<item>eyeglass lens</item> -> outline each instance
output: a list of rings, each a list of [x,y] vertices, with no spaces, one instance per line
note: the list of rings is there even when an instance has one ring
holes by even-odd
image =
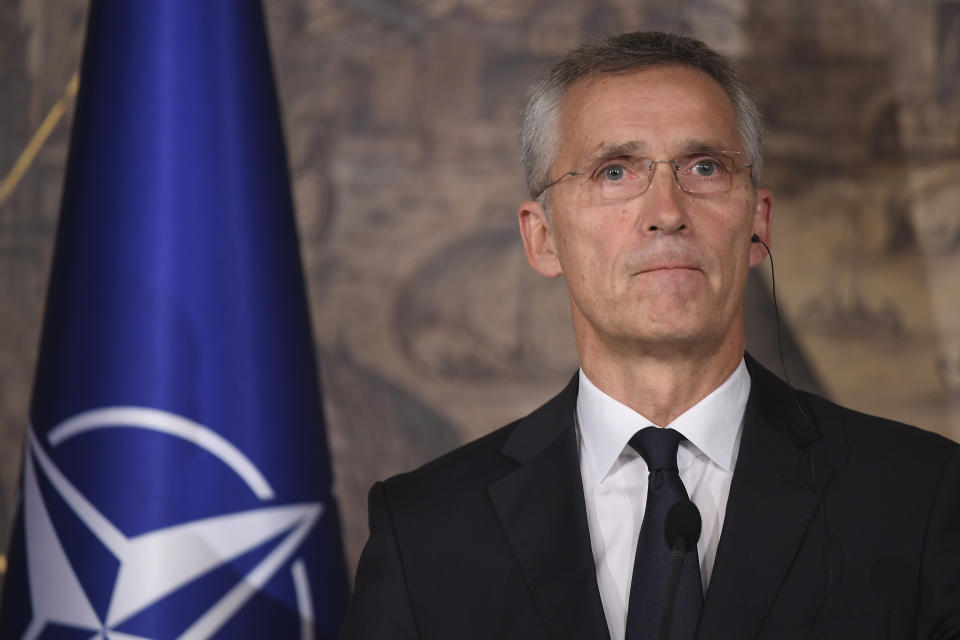
[[[576,172],[580,180],[580,196],[591,201],[611,201],[629,199],[642,194],[649,188],[659,164],[664,164],[671,169],[680,188],[691,194],[706,195],[726,193],[732,188],[734,176],[749,166],[738,153],[710,151],[685,154],[671,160],[653,160],[644,156],[628,157],[619,157],[602,163],[591,171]]]

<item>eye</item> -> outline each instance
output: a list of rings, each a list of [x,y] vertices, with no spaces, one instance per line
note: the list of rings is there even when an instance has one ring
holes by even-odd
[[[627,170],[621,165],[610,165],[601,169],[599,177],[604,181],[615,182],[622,180],[626,176]]]
[[[700,159],[693,163],[689,170],[689,172],[695,176],[707,178],[712,177],[716,174],[724,170],[722,165],[718,162],[716,160],[704,158],[705,159]]]

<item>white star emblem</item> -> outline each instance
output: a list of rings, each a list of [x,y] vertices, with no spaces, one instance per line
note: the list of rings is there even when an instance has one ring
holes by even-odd
[[[53,463],[30,428],[24,474],[24,516],[27,562],[34,618],[22,638],[35,639],[49,622],[92,631],[91,639],[146,640],[114,629],[172,592],[259,545],[281,535],[272,550],[178,637],[185,640],[210,638],[291,558],[323,513],[323,503],[316,502],[260,508],[186,522],[128,538],[95,507]],[[48,440],[53,447],[81,433],[109,427],[150,429],[183,439],[214,454],[240,477],[260,500],[274,499],[273,488],[245,455],[217,433],[197,423],[160,410],[135,407],[112,407],[89,411],[65,421],[49,432]],[[105,618],[101,620],[83,589],[61,543],[41,493],[37,466],[74,513],[118,560],[120,565]],[[313,637],[313,615],[306,567],[298,559],[291,568],[301,621],[301,638]]]

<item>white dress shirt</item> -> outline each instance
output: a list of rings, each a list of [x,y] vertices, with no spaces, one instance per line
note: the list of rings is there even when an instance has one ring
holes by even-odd
[[[580,467],[590,535],[600,595],[612,640],[623,640],[635,554],[646,502],[648,471],[646,463],[627,443],[642,428],[656,425],[635,411],[606,394],[591,383],[581,368],[576,413],[579,428]],[[743,420],[751,379],[742,360],[739,367],[715,390],[666,426],[679,432],[687,439],[681,442],[677,456],[678,471],[690,498],[699,509],[703,523],[701,536],[697,544],[704,595],[709,584],[738,452]]]

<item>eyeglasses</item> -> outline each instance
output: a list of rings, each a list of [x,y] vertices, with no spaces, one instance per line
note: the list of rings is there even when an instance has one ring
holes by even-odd
[[[596,169],[568,171],[539,191],[533,199],[538,198],[549,189],[569,177],[578,178],[576,198],[583,202],[600,204],[628,200],[643,194],[648,190],[658,164],[665,163],[672,167],[674,178],[681,190],[694,195],[714,195],[727,193],[732,189],[735,175],[742,174],[744,169],[751,171],[753,165],[742,151],[697,151],[683,154],[673,159],[665,160],[656,160],[642,156],[621,156],[601,162]]]

